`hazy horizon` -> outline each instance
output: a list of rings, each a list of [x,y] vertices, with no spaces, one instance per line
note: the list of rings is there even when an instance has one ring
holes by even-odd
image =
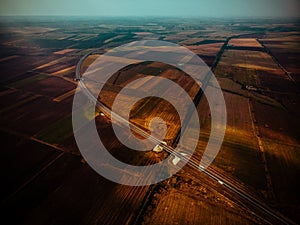
[[[0,2],[0,16],[72,16],[111,17],[211,17],[220,18],[224,17],[229,18],[229,17],[246,18],[252,17],[267,18],[284,18],[299,17],[298,11],[300,4],[299,0],[254,0],[250,1],[244,0],[228,0],[225,2],[221,0],[212,0],[208,1],[202,0],[188,0],[184,1],[178,0],[155,0],[151,1],[141,0],[89,0],[82,1],[68,0],[54,0],[50,1],[44,0],[5,0]]]

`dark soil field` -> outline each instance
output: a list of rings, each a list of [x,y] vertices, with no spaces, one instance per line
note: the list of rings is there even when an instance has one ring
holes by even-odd
[[[255,102],[253,102],[253,108],[255,112],[255,116],[257,124],[258,124],[261,136],[285,143],[290,144],[299,144],[300,137],[299,134],[299,118],[292,116],[287,116],[286,110],[282,109],[275,108],[270,106]],[[284,120],[281,118],[285,118]]]
[[[28,102],[25,102],[25,104],[17,105],[17,107],[3,113],[2,114],[2,126],[9,128],[14,127],[15,131],[23,133],[27,135],[33,135],[50,125],[59,119],[65,116],[70,113],[72,101],[67,104],[63,102],[58,103],[51,100],[45,97],[38,97]]]
[[[225,92],[224,94],[227,108],[227,126],[223,144],[221,149],[214,161],[212,167],[221,173],[225,175],[228,179],[232,179],[239,182],[239,185],[248,188],[259,197],[265,198],[266,189],[267,191],[266,180],[263,164],[258,147],[258,144],[255,136],[250,107],[248,99],[244,97]],[[203,98],[198,107],[199,114],[201,115],[201,130],[200,139],[197,150],[200,154],[198,160],[200,159],[205,147],[204,143],[208,140],[208,135],[210,132],[210,112],[208,108],[207,101]]]
[[[299,111],[299,88],[282,66],[267,49],[266,52],[261,52],[238,50],[226,50],[215,72],[221,82],[221,86],[224,91],[244,96],[248,98],[250,103],[247,107],[250,114],[250,121],[254,126],[245,130],[249,131],[252,130],[252,137],[248,136],[250,140],[257,142],[252,148],[257,152],[257,162],[244,168],[240,168],[235,172],[234,168],[238,168],[238,164],[232,167],[232,174],[236,173],[239,181],[249,182],[247,186],[259,190],[261,196],[274,205],[277,209],[298,220],[294,210],[289,212],[289,209],[297,210],[293,198],[295,191],[288,192],[288,186],[292,187],[298,176],[299,167],[297,162],[299,150],[299,129],[300,125],[298,117]],[[232,106],[235,112],[228,113],[228,125],[231,124],[230,114],[238,116],[243,105],[235,101]],[[222,149],[215,161],[216,166],[222,166],[224,161],[222,163]],[[234,135],[225,140],[223,147],[227,146],[227,140],[230,143],[238,137],[238,132]],[[253,89],[247,89],[242,90],[244,84],[251,85]],[[256,181],[263,181],[263,178],[258,178],[258,174],[264,174],[265,182],[260,183]],[[226,103],[228,112],[230,112],[230,102],[227,97]],[[231,146],[226,151],[226,156],[228,160],[228,153],[235,148]],[[252,156],[247,156],[245,161],[239,165],[247,165],[248,159]],[[246,112],[242,112],[240,116],[245,123],[245,118]],[[290,175],[284,177],[283,172],[292,171]],[[243,170],[250,167],[252,172]],[[247,135],[242,135],[245,142]],[[261,168],[255,172],[253,172],[255,168]],[[241,129],[241,124],[236,127]],[[242,162],[243,158],[236,161]],[[244,145],[250,147],[250,143]],[[252,174],[252,178],[246,175]],[[239,155],[233,154],[235,158]],[[222,169],[226,172],[226,167]],[[233,81],[229,83],[229,79]]]
[[[49,77],[40,81],[34,83],[25,87],[22,87],[22,89],[40,95],[48,96],[53,98],[65,93],[76,88],[76,84],[70,82],[58,77]]]
[[[300,47],[299,43],[300,37],[300,32],[283,32],[279,34],[268,33],[262,38],[260,40],[265,46],[272,55],[286,70],[295,81],[299,84],[300,79],[299,60],[299,53]]]

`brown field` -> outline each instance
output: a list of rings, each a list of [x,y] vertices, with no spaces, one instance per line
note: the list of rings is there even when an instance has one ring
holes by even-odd
[[[163,100],[159,98],[152,98],[152,97],[140,102],[133,107],[134,114],[130,116],[131,121],[136,124],[144,128],[150,128],[150,122],[153,118],[158,117],[166,121],[167,128],[167,132],[164,140],[168,143],[172,143],[180,129],[181,126],[179,117],[176,111],[172,105]],[[157,129],[159,129],[159,124],[157,124]],[[183,108],[185,106],[183,102]],[[162,138],[159,135],[158,138]],[[155,132],[153,135],[156,136]]]
[[[195,45],[185,46],[189,49],[195,53],[195,54],[209,56],[216,56],[223,44],[221,41],[220,43],[204,44],[199,45]]]
[[[74,78],[74,74],[76,66],[71,66],[60,70],[53,73],[52,75],[58,75],[62,76],[61,75],[65,76],[67,74],[72,73],[72,74]]]
[[[299,128],[300,122],[298,117],[291,115],[284,109],[276,108],[263,104],[253,101],[253,110],[255,111],[255,115],[256,121],[259,127],[260,136],[276,140],[284,143],[291,144],[300,144]]]
[[[281,105],[277,103],[280,103],[287,107],[291,108],[291,102],[296,101],[297,97],[296,93],[298,88],[289,78],[285,73],[273,60],[267,53],[263,52],[252,51],[234,50],[230,50],[225,52],[215,72],[216,75],[220,77],[227,77],[240,84],[244,84],[251,85],[257,88],[260,92],[254,94],[256,99],[258,95],[258,97],[260,102],[267,102],[258,94],[263,94],[272,99],[266,101],[273,105]],[[280,95],[281,92],[291,93],[291,96]],[[287,100],[292,99],[294,100]],[[274,101],[278,102],[276,103]]]
[[[48,96],[54,98],[65,93],[70,91],[77,87],[76,86],[75,84],[55,76],[50,76],[40,81],[35,82],[30,85],[25,85],[27,86],[22,87],[23,89],[36,94]]]
[[[227,177],[239,182],[241,186],[252,191],[261,197],[265,197],[263,193],[267,190],[262,160],[259,152],[258,145],[253,128],[251,113],[249,106],[249,101],[247,98],[224,92],[227,111],[227,126],[224,141],[221,149],[214,161],[212,165],[217,171],[219,171]],[[210,123],[209,113],[207,102],[202,99],[198,107],[201,120],[201,136],[202,142],[199,143],[197,151],[203,153],[203,141],[207,140],[208,138]]]
[[[40,168],[46,164],[48,170],[42,170],[35,179],[11,197],[3,210],[5,217],[9,218],[12,223],[32,224],[34,222],[38,224],[50,224],[54,222],[63,223],[82,223],[89,224],[93,221],[97,221],[97,218],[102,218],[101,223],[107,223],[112,221],[117,224],[127,221],[128,223],[134,219],[134,213],[130,214],[125,210],[129,208],[135,212],[138,210],[143,198],[147,191],[148,187],[125,187],[103,179],[88,166],[80,162],[82,158],[69,154],[62,154],[57,158],[53,157],[54,152],[51,148],[52,155],[40,146],[28,145],[20,146],[21,154],[24,146],[31,147],[27,153],[35,153],[35,157],[28,158],[24,152],[21,162],[16,161],[16,157],[10,156],[11,161],[9,165],[18,165],[15,175],[20,175],[14,179],[30,176],[31,171],[35,175],[35,170],[39,172]],[[119,210],[121,206],[124,207],[121,214]],[[44,214],[45,210],[49,213]],[[26,163],[22,162],[26,159]]]
[[[257,134],[263,146],[258,148],[257,144],[254,148],[257,152],[259,161],[255,163],[260,169],[255,172],[252,171],[255,176],[246,176],[252,172],[244,170],[237,165],[231,164],[233,168],[240,168],[236,171],[232,172],[239,181],[246,181],[248,187],[257,188],[262,196],[275,204],[278,209],[288,215],[294,215],[294,219],[298,220],[296,210],[298,210],[295,204],[296,200],[292,197],[296,195],[292,188],[290,193],[287,188],[293,186],[293,181],[299,172],[298,162],[294,161],[298,159],[299,143],[300,138],[299,133],[300,122],[297,115],[299,99],[297,94],[298,88],[272,57],[265,52],[255,51],[233,50],[226,50],[215,72],[219,78],[220,84],[223,90],[250,98],[252,102],[250,109],[253,113],[253,118],[254,125],[258,127]],[[215,160],[215,165],[220,166],[224,165],[225,153],[222,160],[222,153],[225,148],[227,159],[229,152],[233,151],[234,147],[229,145],[229,149],[226,149],[227,144],[226,137],[223,147]],[[258,88],[259,92],[252,92],[238,88],[244,83]],[[266,174],[257,180],[254,178],[259,174],[263,174],[267,170]],[[248,163],[242,159],[237,159],[243,166]],[[228,124],[230,126],[230,115],[236,114],[236,112],[228,112],[229,117]],[[239,136],[236,133],[235,137],[231,136],[228,140],[233,141]],[[243,104],[237,103],[235,107],[237,110]],[[283,175],[287,171],[293,171],[287,176]],[[265,180],[265,183],[257,183],[258,180]],[[227,107],[229,103],[226,97]],[[244,111],[241,115],[247,115]],[[257,139],[253,135],[252,140]],[[225,166],[222,170],[227,171]],[[236,160],[231,159],[231,163]],[[249,164],[247,168],[252,168]],[[238,156],[235,152],[234,157]],[[240,123],[237,127],[241,127]],[[251,146],[248,142],[247,146]],[[262,151],[261,155],[258,151]],[[247,158],[251,158],[250,154]]]
[[[199,89],[199,86],[187,75],[177,69],[171,68],[173,67],[160,63],[161,64],[155,63],[138,64],[132,67],[127,68],[113,76],[112,77],[102,90],[100,94],[100,100],[106,105],[111,108],[115,98],[121,89],[121,87],[138,78],[143,77],[146,79],[137,83],[132,89],[126,89],[131,92],[127,95],[118,96],[124,104],[133,99],[138,97],[141,92],[149,93],[159,86],[159,81],[155,81],[155,76],[167,78],[175,82],[184,89],[176,92],[172,97],[177,99],[180,101],[183,91],[186,91],[193,100]],[[135,113],[130,114],[130,121],[148,131],[150,122],[154,117],[160,117],[165,121],[168,128],[165,140],[170,143],[176,136],[180,128],[179,118],[173,106],[161,98],[151,97],[139,101],[136,103],[131,111]],[[181,104],[183,109],[188,106],[186,102],[182,100]],[[126,112],[121,112],[121,116],[125,116]],[[163,93],[169,93],[168,88]],[[154,76],[148,74],[154,74]]]
[[[300,39],[300,33],[298,32],[284,32],[279,35],[275,35],[271,33],[267,33],[264,38],[260,39],[261,42],[269,49],[272,54],[287,71],[291,73],[291,77],[297,82],[299,83],[300,81],[300,70],[298,65],[300,64],[299,57],[300,47],[299,43]]]
[[[196,38],[191,38],[184,40],[179,43],[182,45],[187,45],[190,46],[188,45],[198,44],[196,43],[200,42],[204,40],[203,38],[195,37]]]
[[[0,131],[2,139],[2,159],[5,160],[1,164],[1,178],[2,182],[6,182],[7,184],[2,186],[0,194],[1,200],[5,199],[12,194],[24,183],[33,176],[41,169],[46,165],[57,157],[60,153],[60,151],[51,148],[51,147],[38,143],[34,141],[26,140],[26,138],[20,138],[19,136],[4,132]],[[11,144],[13,141],[16,145],[16,148],[11,148]],[[6,173],[10,170],[10,174]]]
[[[297,178],[300,172],[300,160],[299,162],[300,154],[300,145],[290,145],[285,142],[278,141],[274,139],[263,138],[263,143],[266,154],[267,163],[269,168],[274,190],[275,198],[279,205],[279,209],[284,213],[291,216],[295,221],[299,220],[300,218],[298,213],[300,209],[298,204],[300,200],[298,193]]]
[[[255,224],[254,219],[252,218],[239,215],[239,209],[233,207],[232,202],[225,202],[223,196],[215,196],[215,201],[206,199],[212,194],[205,188],[198,186],[200,195],[196,196],[191,194],[192,187],[186,187],[179,191],[174,188],[169,188],[168,191],[161,194],[157,194],[157,198],[155,203],[155,207],[150,215],[145,214],[143,225],[152,225],[159,224],[163,225],[172,224],[220,224],[251,224]],[[222,203],[227,206],[220,207]]]
[[[35,71],[42,71],[48,73],[54,73],[58,71],[66,68],[70,66],[70,64],[73,65],[77,63],[79,59],[79,57],[77,56],[64,56],[59,58],[44,64],[38,66],[33,69]]]
[[[243,90],[241,87],[241,84],[238,83],[233,81],[232,79],[223,77],[218,77],[217,79],[221,88],[225,91],[231,93],[246,97],[249,97],[249,94],[247,90]]]
[[[57,51],[52,54],[55,54],[60,55],[64,55],[71,52],[78,50],[76,49],[65,49],[63,50]]]
[[[259,224],[265,224],[265,221],[261,219],[247,210],[246,206],[241,203],[241,199],[235,197],[229,194],[223,193],[222,189],[218,183],[210,179],[206,179],[205,175],[189,166],[185,166],[183,169],[171,178],[157,185],[155,193],[148,204],[144,215],[140,221],[143,224]]]
[[[34,96],[32,93],[22,93],[18,90],[14,89],[8,89],[8,88],[6,89],[1,91],[0,95],[1,105],[1,112],[8,111],[6,110],[13,109],[15,104],[18,103],[18,105],[23,104],[22,102],[24,101],[26,102]]]
[[[257,90],[256,92],[248,92],[248,97],[242,90],[238,91],[236,85],[234,88],[234,92],[253,99],[257,101],[278,108],[285,109],[296,115],[299,109],[298,102],[299,102],[298,87],[279,66],[270,55],[265,52],[237,50],[226,50],[215,72],[216,76],[229,78],[240,84],[245,84],[254,86]],[[225,83],[223,82],[225,86],[228,81]],[[228,92],[228,87],[226,89]]]
[[[233,46],[234,47],[249,47],[262,48],[262,45],[254,38],[234,38],[230,40],[228,44]]]
[[[20,57],[21,56],[15,55],[11,56],[5,57],[4,58],[0,58],[0,62],[2,62],[13,59]]]
[[[291,80],[284,76],[282,76],[282,74],[275,73],[272,71],[264,71],[258,70],[257,73],[260,83],[261,86],[267,88],[265,89],[272,90],[278,92],[295,93],[297,90],[297,86],[292,83]]]
[[[31,71],[31,69],[35,66],[41,65],[39,64],[48,62],[56,57],[52,56],[31,56],[21,57],[15,58],[1,62],[1,81],[3,82],[10,83],[11,81],[14,82],[16,81],[24,78],[23,75],[27,73],[28,74],[36,71]]]
[[[194,45],[184,46],[189,49],[199,56],[208,66],[212,66],[216,58],[217,53],[219,52],[223,44],[223,42],[217,42],[219,43],[206,44]]]
[[[72,104],[72,99],[64,101],[57,103],[46,97],[39,97],[34,99],[27,102],[23,102],[19,105],[17,101],[17,107],[15,107],[11,110],[2,113],[2,126],[7,128],[14,127],[14,130],[18,132],[24,133],[28,135],[33,135],[35,134],[56,121],[70,113],[71,108]]]
[[[102,224],[111,224],[133,223],[135,213],[138,213],[139,208],[147,191],[148,187],[134,187],[117,185],[105,179],[99,179],[99,175],[86,165],[82,165],[79,161],[80,157],[72,157],[68,156],[72,159],[65,157],[54,164],[47,173],[43,174],[30,188],[35,188],[40,181],[49,182],[53,185],[48,188],[48,192],[40,194],[38,205],[34,202],[29,205],[34,209],[28,212],[23,205],[18,207],[17,213],[21,214],[28,213],[24,219],[23,224],[32,224],[32,220],[39,224],[50,224],[54,222],[65,224],[90,224],[100,220]],[[36,195],[27,189],[22,192],[28,196],[26,200],[34,196],[36,200]],[[60,174],[55,174],[55,170],[62,170]],[[132,213],[128,213],[129,208]],[[48,213],[45,214],[45,209]],[[24,212],[19,211],[24,210]]]
[[[241,68],[245,70],[252,70],[250,71],[261,70],[271,71],[274,73],[278,73],[279,76],[284,76],[281,71],[280,69],[273,60],[267,53],[258,51],[236,50],[227,50],[224,54],[221,60],[219,65],[220,67],[225,65],[233,67]],[[240,74],[235,74],[238,75]]]
[[[235,184],[260,199],[268,199],[269,197],[264,166],[258,146],[258,142],[255,135],[249,103],[249,99],[241,96],[230,93],[224,92],[228,118],[226,132],[223,144],[217,156],[211,166],[213,170],[225,177],[230,182]],[[210,132],[210,111],[206,99],[202,98],[197,108],[200,116],[200,121],[201,125],[200,130],[200,138],[193,157],[194,160],[199,163],[204,151]],[[193,128],[186,130],[183,135],[188,134],[189,138],[192,138]],[[189,149],[189,141],[185,141],[180,148],[185,149],[185,148]]]
[[[247,143],[247,146],[255,147],[257,144],[253,137],[254,133],[253,132],[252,120],[249,107],[249,103],[248,99],[240,96],[224,92],[225,99],[227,111],[227,127],[225,139],[232,140],[236,139],[240,142]]]

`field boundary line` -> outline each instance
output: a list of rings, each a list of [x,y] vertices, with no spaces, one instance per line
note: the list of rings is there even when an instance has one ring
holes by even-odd
[[[276,202],[276,200],[273,187],[272,181],[269,169],[267,164],[267,160],[265,155],[265,151],[264,149],[262,140],[261,140],[258,126],[254,123],[255,119],[255,116],[253,110],[252,110],[253,108],[251,99],[249,99],[248,103],[248,107],[251,119],[251,123],[253,128],[253,132],[255,137],[257,140],[258,148],[262,161],[265,172],[265,175],[269,194],[268,199],[269,197],[271,201],[274,205]]]

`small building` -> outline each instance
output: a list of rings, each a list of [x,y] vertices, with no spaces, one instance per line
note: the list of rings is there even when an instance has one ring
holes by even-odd
[[[167,145],[168,144],[164,141],[160,144],[156,145],[153,149],[154,152],[159,153],[163,151],[163,146],[162,148],[161,144]]]

